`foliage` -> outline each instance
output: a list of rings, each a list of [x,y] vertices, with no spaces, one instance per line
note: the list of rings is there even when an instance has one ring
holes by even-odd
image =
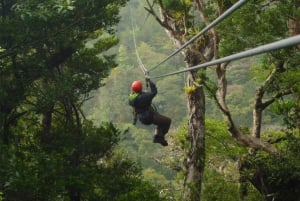
[[[102,123],[96,126],[91,121],[86,120],[81,110],[82,104],[90,97],[91,91],[100,88],[101,82],[115,65],[115,55],[107,52],[120,41],[115,37],[115,26],[119,19],[119,9],[126,4],[126,0],[102,1],[58,1],[52,0],[42,1],[30,0],[28,1],[1,1],[0,6],[0,50],[0,165],[0,200],[46,200],[57,201],[68,200],[72,201],[85,200],[136,200],[143,195],[148,200],[163,200],[153,186],[143,180],[140,167],[129,159],[122,153],[115,152],[114,148],[119,141],[120,131],[111,123]]]
[[[232,139],[227,130],[225,122],[208,118],[207,118],[205,123],[206,125],[206,156],[205,162],[206,166],[203,177],[204,177],[202,197],[203,200],[234,200],[238,198],[239,194],[238,187],[239,175],[239,171],[237,168],[237,164],[240,157],[248,152],[244,147],[239,147]],[[166,164],[178,172],[173,183],[175,189],[180,188],[181,182],[185,173],[183,163],[185,151],[189,148],[189,142],[186,138],[187,126],[187,122],[185,119],[176,131],[176,135],[172,140],[175,146],[172,149],[167,155]],[[248,197],[257,196],[253,188],[249,193]],[[180,200],[182,195],[174,192],[176,199]]]
[[[263,180],[266,187],[271,190],[269,195],[274,199],[291,201],[298,197],[300,193],[299,188],[300,183],[299,182],[300,178],[299,171],[300,173],[299,166],[299,144],[300,140],[299,136],[299,132],[296,131],[295,133],[287,133],[281,137],[278,146],[282,150],[281,154],[269,155],[260,152],[254,155],[250,155],[243,159],[245,163],[242,174],[252,183],[258,183],[257,179]]]
[[[114,135],[117,137],[119,131],[110,127],[113,125],[104,125],[99,128],[93,127],[88,121],[85,127],[86,135],[76,147],[72,146],[76,137],[69,134],[66,136],[57,136],[52,144],[48,144],[46,150],[42,147],[33,147],[38,143],[32,142],[26,146],[20,148],[14,153],[10,149],[10,152],[5,152],[2,148],[2,160],[5,153],[16,154],[13,161],[9,158],[5,158],[6,161],[1,160],[1,164],[9,164],[9,169],[3,167],[2,171],[9,171],[7,172],[1,172],[1,178],[8,178],[5,183],[4,195],[6,199],[15,200],[30,200],[42,198],[45,200],[68,200],[68,196],[67,187],[72,186],[80,190],[82,198],[86,200],[125,200],[124,197],[129,197],[128,200],[142,194],[150,200],[160,200],[157,193],[156,189],[143,181],[140,172],[140,168],[121,153],[113,153],[108,146],[112,146]],[[72,158],[74,153],[80,153],[80,166],[72,166]],[[144,187],[148,191],[141,191]],[[36,151],[32,153],[31,149]]]
[[[151,171],[144,171],[145,177],[151,181],[152,177],[174,179],[174,173],[162,165],[171,161],[171,168],[180,169],[182,164],[182,153],[177,152],[180,145],[187,146],[185,141],[186,127],[178,133],[179,141],[183,143],[172,143],[172,151],[163,150],[151,144],[151,128],[139,125],[135,128],[130,125],[131,119],[131,109],[126,106],[130,83],[135,79],[143,79],[143,75],[136,65],[136,57],[132,39],[132,28],[129,16],[133,13],[136,37],[138,44],[138,51],[147,68],[157,63],[172,50],[172,45],[153,21],[143,13],[143,2],[133,0],[130,5],[131,9],[127,7],[122,10],[123,21],[119,26],[120,45],[118,49],[118,55],[119,67],[114,70],[109,78],[104,80],[105,86],[93,94],[96,98],[91,100],[85,107],[85,113],[99,124],[103,121],[111,121],[125,128],[129,128],[129,132],[122,138],[121,148],[125,149],[128,155],[138,161],[146,168],[150,167]],[[276,82],[268,87],[266,99],[271,97],[280,89],[286,89],[299,81],[297,66],[297,51],[282,50],[265,55],[256,56],[252,58],[234,62],[228,66],[227,71],[228,91],[227,100],[230,111],[237,125],[246,126],[242,131],[249,134],[252,122],[252,107],[256,87],[264,82],[273,68],[277,65],[277,61],[282,59],[288,61],[285,71],[280,73]],[[268,1],[250,1],[243,7],[217,26],[220,36],[220,56],[226,56],[262,44],[274,41],[287,36],[286,20],[289,14],[294,15],[296,1],[274,1],[271,6]],[[245,150],[234,143],[228,134],[224,123],[207,120],[206,124],[210,127],[207,131],[206,145],[210,163],[206,166],[214,170],[207,172],[207,179],[212,177],[215,181],[205,180],[204,185],[211,186],[205,189],[205,195],[209,201],[213,197],[220,200],[222,196],[212,187],[217,186],[220,191],[227,191],[229,196],[236,198],[238,192],[231,189],[237,187],[238,170],[234,168],[239,156],[245,154]],[[155,99],[156,103],[164,114],[168,115],[177,120],[172,125],[172,130],[170,136],[172,141],[177,125],[187,116],[182,94],[184,90],[181,83],[185,77],[181,75],[155,80],[159,89],[159,94]],[[294,126],[297,118],[295,107],[298,102],[296,97],[287,97],[276,101],[271,110],[264,111],[263,129],[277,128],[283,120],[281,115],[285,114],[290,127]],[[164,5],[170,7],[170,11],[177,18],[183,18],[182,12],[187,8],[183,4],[191,6],[185,1],[162,1]],[[176,58],[152,72],[151,76],[172,71],[184,63]],[[228,8],[236,1],[207,1],[209,5],[205,8],[211,20],[215,18],[214,8],[215,4],[224,4],[224,8]],[[223,117],[213,104],[213,101],[206,101],[207,111],[206,116],[218,119]],[[193,18],[187,18],[197,25],[194,30],[187,30],[191,33],[198,33],[205,24]],[[262,199],[253,188],[248,186],[249,193],[246,200]],[[214,75],[207,73],[210,86],[215,90],[217,84],[212,82]],[[227,168],[222,174],[216,171],[224,164]],[[277,138],[272,132],[266,137]],[[153,159],[160,159],[161,164],[156,163]],[[223,181],[226,186],[222,188]],[[172,157],[168,157],[173,153]],[[180,185],[176,186],[180,189]]]
[[[236,181],[228,179],[229,178],[224,178],[222,174],[216,171],[217,170],[206,169],[205,173],[205,177],[203,189],[202,198],[204,201],[208,201],[212,200],[217,201],[224,201],[239,200],[239,187]],[[249,187],[248,192],[248,194],[246,198],[243,199],[246,201],[251,201],[255,200],[259,201],[263,200],[260,194],[253,187]]]
[[[195,93],[196,86],[194,85],[189,86],[184,88],[185,91],[188,95],[193,93],[194,91]]]
[[[188,0],[183,0],[179,1],[173,0],[163,0],[162,2],[161,0],[161,5],[174,19],[178,19],[179,20],[185,18],[191,17],[191,15],[189,13],[190,7],[191,9],[192,1]]]
[[[230,20],[226,20],[225,23],[220,24],[219,29],[222,39],[220,43],[220,55],[225,56],[237,52],[262,44],[270,43],[279,39],[288,37],[291,32],[291,26],[286,26],[292,19],[297,20],[297,10],[299,6],[298,2],[294,1],[275,1],[272,3],[265,1],[250,1],[237,12],[234,15]],[[267,110],[264,108],[267,115],[262,119],[264,127],[268,127],[276,122],[278,126],[284,118],[284,127],[291,130],[299,127],[297,127],[299,95],[297,83],[300,79],[293,76],[299,73],[299,63],[289,61],[295,61],[295,55],[299,55],[299,49],[295,47],[283,49],[262,55],[255,61],[255,65],[252,69],[253,80],[258,81],[260,87],[263,91],[263,101],[275,99]],[[281,149],[282,155],[271,155],[259,153],[248,156],[245,169],[249,169],[248,176],[249,181],[265,196],[265,200],[277,199],[280,200],[293,200],[297,195],[297,190],[293,189],[288,189],[292,192],[285,192],[285,188],[299,178],[292,173],[300,159],[291,157],[292,151],[289,149],[287,153]],[[290,90],[294,91],[289,95],[277,96]],[[252,111],[247,111],[237,108],[241,114],[249,113]],[[285,144],[281,144],[280,148],[285,147],[292,142],[287,140]],[[267,136],[276,140],[276,135],[272,133]],[[287,172],[295,178],[291,179],[285,175]],[[242,95],[242,90],[235,86],[235,91],[239,90]],[[258,95],[258,90],[252,94]],[[295,197],[291,199],[287,194]],[[230,30],[225,28],[230,26]],[[243,94],[248,94],[246,90]],[[272,183],[276,180],[278,183]],[[236,99],[240,102],[240,98]],[[234,34],[238,31],[239,34]],[[246,12],[250,10],[253,12]]]
[[[238,189],[234,181],[226,180],[222,176],[222,175],[213,170],[207,169],[205,173],[205,176],[203,188],[203,195],[202,199],[205,201],[213,200],[216,201],[223,201],[238,200],[237,197],[238,193]]]

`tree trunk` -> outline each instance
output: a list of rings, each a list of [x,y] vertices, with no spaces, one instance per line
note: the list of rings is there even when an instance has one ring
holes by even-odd
[[[190,143],[190,146],[187,152],[187,156],[185,162],[185,169],[186,167],[184,187],[183,200],[190,201],[197,201],[201,200],[201,186],[204,168],[205,162],[205,98],[204,94],[203,87],[197,87],[193,92],[189,94],[187,99],[189,112],[189,128],[187,137]],[[189,74],[187,82],[188,82],[188,86],[194,85],[194,81],[197,76],[197,72],[193,72]]]
[[[185,159],[185,174],[183,190],[183,201],[201,201],[201,190],[202,178],[204,169],[205,161],[205,97],[203,87],[198,85],[196,81],[199,76],[196,70],[188,73],[186,87],[196,87],[193,91],[187,95],[187,100],[189,119],[189,127],[187,135],[187,139],[190,145],[187,151],[187,155]],[[206,48],[202,47],[203,52],[197,51],[201,48],[197,42],[191,44],[183,54],[187,65],[187,68],[193,66],[197,65],[205,60],[205,56],[211,57],[212,45],[210,38],[206,44],[210,44]],[[162,22],[166,22],[171,24],[165,25],[166,30],[168,35],[174,44],[178,48],[186,41],[185,34],[180,32],[180,30],[176,30],[168,29],[168,27],[176,27],[170,23],[174,21],[167,21],[171,18],[165,16],[162,10]]]

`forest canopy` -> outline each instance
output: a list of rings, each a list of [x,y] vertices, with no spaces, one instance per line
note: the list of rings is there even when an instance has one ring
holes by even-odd
[[[215,1],[133,0],[88,1],[82,0],[70,1],[46,0],[42,2],[34,0],[22,1],[21,0],[0,1],[0,201],[64,200],[68,201],[97,200],[129,201],[133,200],[150,201],[209,201],[213,200],[274,201],[298,201],[300,196],[300,150],[299,45],[201,69],[158,78],[157,76],[188,68],[300,34],[299,2],[295,0],[250,0],[217,25],[210,29],[181,51],[149,73],[150,79],[157,85],[158,93],[153,102],[159,112],[172,118],[171,128],[166,138],[170,146],[165,147],[152,143],[154,126],[132,125],[132,109],[128,104],[131,82],[138,79],[145,83],[145,77],[139,66],[141,61],[149,70],[178,49],[223,13],[240,1],[220,0]]]

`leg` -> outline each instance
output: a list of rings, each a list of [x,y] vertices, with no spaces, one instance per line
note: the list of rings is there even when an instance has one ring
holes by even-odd
[[[157,134],[163,136],[164,136],[168,133],[171,123],[171,119],[168,117],[162,115],[158,113],[154,113],[153,118],[153,124],[157,125]]]
[[[155,134],[153,142],[155,143],[159,143],[163,146],[167,146],[168,144],[164,137],[168,131],[170,127],[171,121],[171,119],[156,112],[153,116],[153,124],[157,125],[157,127],[155,131]]]

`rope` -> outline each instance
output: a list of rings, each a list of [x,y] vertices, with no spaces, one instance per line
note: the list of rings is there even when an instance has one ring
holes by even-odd
[[[208,62],[198,65],[182,70],[177,71],[153,77],[154,78],[159,78],[163,77],[177,74],[198,69],[208,67],[214,65],[223,63],[248,57],[260,54],[287,47],[295,45],[300,44],[300,34],[296,36],[290,37],[286,39],[283,39],[279,41],[260,46],[257,47],[246,51],[235,54],[222,58]]]
[[[144,74],[145,75],[149,74],[148,73],[148,71],[144,65],[139,55],[137,48],[136,40],[135,35],[134,29],[133,20],[131,9],[130,7],[131,24],[132,26],[132,32],[134,45],[135,51],[137,58],[138,65],[141,70]]]
[[[151,68],[150,67],[149,72],[152,71],[165,62],[182,50],[186,47],[191,43],[193,42],[199,37],[210,29],[215,26],[222,21],[228,16],[232,13],[239,8],[249,0],[240,0],[227,10],[221,15],[208,25],[203,30],[193,37],[178,49],[163,60],[162,61]]]

